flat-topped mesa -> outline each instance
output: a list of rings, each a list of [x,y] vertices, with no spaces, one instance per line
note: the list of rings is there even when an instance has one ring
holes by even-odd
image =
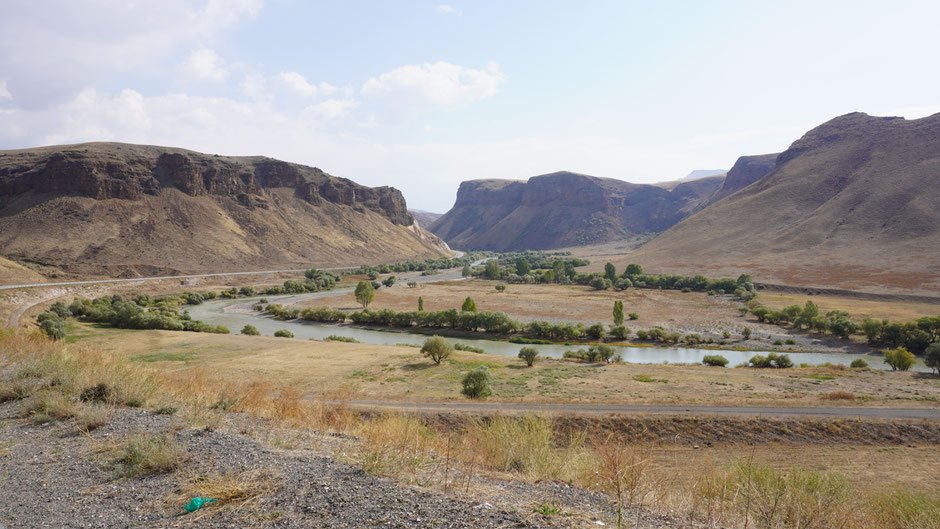
[[[313,205],[318,205],[324,200],[337,204],[366,208],[386,216],[393,223],[407,226],[413,223],[401,192],[391,187],[372,188],[359,185],[349,180],[332,176],[319,169],[264,157],[239,157],[213,156],[180,149],[107,143],[92,143],[78,145],[0,152],[0,195],[17,195],[28,192],[48,193],[66,196],[85,196],[99,200],[120,199],[138,200],[143,195],[155,195],[165,189],[176,189],[190,196],[216,195],[233,197],[245,206],[266,208],[268,204],[267,190],[275,188],[292,188],[298,197]]]
[[[637,184],[565,171],[531,177],[526,181],[488,179],[467,181],[460,185],[454,207],[430,226],[430,230],[454,246],[471,249],[512,250],[554,248],[614,240],[638,234],[662,231],[682,219],[706,198],[715,192],[723,179],[723,175],[687,181],[653,185]]]

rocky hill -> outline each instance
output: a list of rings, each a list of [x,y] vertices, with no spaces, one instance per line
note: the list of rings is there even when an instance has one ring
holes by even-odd
[[[701,207],[704,207],[747,187],[765,176],[774,169],[778,153],[752,156],[743,156],[738,159],[732,168],[728,171],[724,180],[719,188]]]
[[[568,172],[559,172],[530,178],[526,181],[494,180],[475,180],[463,182],[459,187],[454,207],[429,228],[452,246],[467,249],[510,250],[555,248],[604,242],[644,233],[664,231],[690,213],[719,188],[724,176],[715,176],[691,181],[658,185],[644,185]]]
[[[390,187],[368,188],[317,169],[264,157],[225,157],[172,148],[111,143],[90,143],[0,152],[0,254],[38,270],[58,270],[82,274],[143,274],[210,271],[232,271],[270,267],[323,266],[441,256],[446,250],[437,238],[417,227],[400,192]]]
[[[428,227],[444,214],[412,209],[410,209],[409,212],[421,227]]]
[[[838,117],[811,130],[775,159],[775,169],[749,186],[697,212],[624,259],[641,263],[649,270],[665,272],[698,272],[727,275],[748,271],[763,281],[798,285],[831,286],[873,291],[898,290],[940,292],[940,114],[916,120],[878,117],[855,113]]]

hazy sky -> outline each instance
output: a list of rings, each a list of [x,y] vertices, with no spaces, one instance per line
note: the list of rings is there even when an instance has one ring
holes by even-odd
[[[178,146],[210,153],[237,155],[260,154],[311,165],[367,185],[392,185],[402,190],[411,207],[440,212],[451,208],[459,181],[476,178],[522,178],[563,169],[645,183],[680,178],[694,169],[729,168],[739,155],[781,151],[808,129],[838,115],[853,111],[917,118],[940,111],[940,30],[940,2],[921,2],[714,2],[468,1],[443,4],[437,2],[257,0],[55,1],[4,1],[0,18],[0,149],[100,140]]]

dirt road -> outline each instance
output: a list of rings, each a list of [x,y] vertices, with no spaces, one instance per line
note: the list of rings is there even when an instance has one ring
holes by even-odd
[[[940,408],[847,408],[833,407],[827,408],[791,407],[713,406],[650,405],[556,404],[501,403],[491,402],[418,403],[398,401],[350,400],[343,403],[354,409],[370,410],[409,411],[421,413],[513,413],[533,413],[599,415],[712,415],[766,417],[826,417],[892,419],[919,419],[940,420]]]

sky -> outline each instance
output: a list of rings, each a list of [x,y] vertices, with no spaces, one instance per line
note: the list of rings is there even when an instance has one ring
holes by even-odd
[[[0,150],[100,140],[172,146],[223,155],[263,155],[313,166],[369,186],[390,185],[402,190],[411,208],[443,213],[452,206],[460,181],[481,178],[520,179],[561,169],[642,183],[679,179],[695,169],[729,169],[738,156],[783,151],[806,131],[838,115],[856,111],[915,119],[940,111],[940,30],[940,2],[854,2],[610,1],[448,1],[179,0],[143,1],[11,0],[4,3],[0,25]]]

